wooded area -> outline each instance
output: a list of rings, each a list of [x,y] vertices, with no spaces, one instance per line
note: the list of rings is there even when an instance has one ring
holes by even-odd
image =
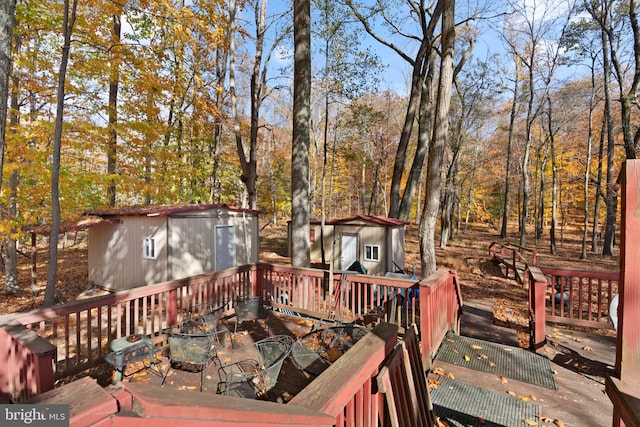
[[[302,241],[310,217],[334,218],[356,214],[385,215],[421,224],[422,275],[435,270],[436,226],[442,247],[471,220],[493,224],[506,237],[507,224],[519,224],[521,245],[550,232],[551,252],[565,224],[580,224],[583,229],[583,254],[612,254],[618,212],[617,181],[622,160],[636,156],[639,133],[637,93],[640,82],[640,33],[635,0],[571,1],[417,1],[411,0],[290,2],[199,0],[193,2],[132,0],[4,0],[0,9],[0,93],[6,101],[0,115],[2,185],[0,226],[7,292],[15,286],[16,242],[27,242],[24,230],[43,224],[51,224],[50,262],[55,263],[59,222],[98,207],[174,203],[220,203],[260,209],[273,223],[291,218]],[[396,74],[390,83],[387,68],[402,62],[408,75]],[[487,44],[501,46],[499,54],[486,49]],[[50,271],[49,282],[55,283],[55,272]]]

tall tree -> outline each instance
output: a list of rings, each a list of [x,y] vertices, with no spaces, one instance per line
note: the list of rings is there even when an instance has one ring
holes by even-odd
[[[247,204],[249,208],[256,209],[257,205],[256,183],[257,179],[257,155],[258,151],[261,109],[263,102],[270,92],[267,82],[268,68],[274,52],[279,48],[282,41],[290,35],[290,25],[275,30],[275,37],[270,45],[265,46],[267,31],[275,26],[283,18],[288,16],[287,11],[275,17],[267,17],[268,0],[259,0],[247,3],[254,11],[254,23],[255,29],[253,62],[250,73],[250,124],[248,144],[243,141],[239,112],[237,106],[235,67],[235,47],[237,11],[237,1],[233,1],[230,10],[230,65],[229,69],[230,77],[230,89],[236,148],[242,173],[241,178],[247,193]]]
[[[455,45],[455,33],[454,22],[455,0],[438,0],[442,11],[442,37],[440,61],[440,71],[435,110],[435,116],[432,140],[430,141],[424,207],[419,229],[420,239],[421,269],[422,276],[426,277],[435,271],[436,267],[435,244],[435,234],[437,215],[439,210],[441,189],[442,184],[441,177],[444,151],[447,143],[447,136],[449,125],[448,117],[451,98],[451,91],[454,72],[453,60]]]
[[[292,210],[291,229],[292,246],[291,261],[294,267],[308,267],[310,263],[310,244],[309,235],[310,229],[309,222],[310,218],[309,205],[309,160],[310,138],[310,103],[311,81],[311,36],[310,0],[295,0],[294,5],[294,80],[292,156],[291,191]]]
[[[13,31],[15,19],[15,10],[16,4],[15,0],[5,0],[0,3],[0,190],[2,185],[2,175],[4,168],[4,164],[7,115],[9,91],[9,80],[12,62],[12,49]],[[5,291],[13,291],[17,286],[17,274],[15,248],[15,240],[13,236],[9,236],[8,241],[8,255],[12,261],[7,266],[7,280],[5,280]]]
[[[53,305],[55,298],[55,289],[57,281],[58,241],[61,217],[59,185],[60,176],[62,135],[63,131],[65,98],[65,85],[67,69],[71,46],[71,40],[76,18],[77,0],[65,0],[63,16],[63,42],[61,59],[58,78],[57,95],[57,103],[53,147],[53,154],[51,172],[51,226],[49,240],[49,259],[47,281],[44,299],[44,307]]]

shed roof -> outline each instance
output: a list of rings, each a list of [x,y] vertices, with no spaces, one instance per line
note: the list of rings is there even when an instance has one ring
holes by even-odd
[[[68,219],[60,223],[59,230],[59,234],[76,231],[87,229],[91,227],[103,224],[117,222],[117,221],[106,219],[99,216],[90,215],[86,215],[80,218]],[[51,224],[43,224],[41,225],[28,227],[24,229],[24,233],[29,234],[37,234],[47,236],[51,234]]]
[[[392,226],[405,226],[408,222],[397,219],[382,216],[360,215],[355,216],[339,219],[334,219],[325,221],[325,224],[329,225],[333,225],[346,224],[351,223],[355,221],[361,221],[370,222],[378,225],[394,227]],[[312,220],[311,223],[314,224],[319,224],[322,222],[318,220]]]
[[[243,212],[257,215],[259,211],[250,209],[231,206],[224,204],[189,204],[187,205],[147,205],[123,207],[102,209],[85,212],[85,215],[93,215],[101,217],[118,216],[169,216],[173,214],[216,209],[223,209],[231,211]]]

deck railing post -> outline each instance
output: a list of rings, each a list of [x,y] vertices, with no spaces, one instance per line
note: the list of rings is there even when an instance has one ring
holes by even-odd
[[[529,295],[530,325],[530,349],[534,351],[545,345],[546,341],[546,332],[545,328],[546,316],[545,299],[547,283],[546,278],[536,266],[528,266]]]
[[[0,382],[0,403],[7,397],[16,402],[24,401],[33,396],[54,388],[55,365],[56,347],[45,339],[38,336],[35,332],[16,322],[2,325],[0,335],[0,352],[5,369]]]
[[[167,327],[177,325],[178,321],[178,289],[173,289],[167,292],[166,309],[166,319]]]

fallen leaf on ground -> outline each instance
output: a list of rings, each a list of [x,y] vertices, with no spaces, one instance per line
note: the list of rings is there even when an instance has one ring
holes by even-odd
[[[536,396],[532,394],[533,395],[530,395],[531,400],[536,401],[537,401],[537,397]]]
[[[480,353],[477,357],[480,359],[488,359],[488,356],[484,354]]]
[[[515,397],[516,395],[516,393],[512,391],[507,391],[508,394]]]
[[[477,418],[480,424],[482,424],[482,425],[486,424],[486,423],[483,417],[478,416]]]
[[[430,378],[427,382],[428,389],[431,390],[435,389],[440,385],[440,381],[431,379]]]
[[[553,422],[555,423],[557,427],[564,427],[565,423],[562,421],[558,419],[557,419]]]
[[[543,416],[538,416],[538,417],[541,422],[548,423],[554,422],[554,419],[549,417]]]
[[[516,396],[521,400],[525,402],[529,402],[529,397],[520,395]]]
[[[545,346],[544,349],[544,350],[547,354],[554,355],[555,353],[555,351],[554,350],[550,348]]]
[[[445,378],[446,377],[450,379],[455,379],[454,374],[451,372],[446,372],[445,374]]]
[[[592,347],[588,346],[585,346],[581,348],[584,350],[587,351],[593,351]]]
[[[512,348],[506,347],[502,349],[507,352],[512,352],[513,350]]]
[[[494,367],[495,365],[495,363],[490,361],[489,360],[488,364],[490,367]]]
[[[469,360],[470,362],[470,356],[466,355],[464,356],[464,360],[468,362]]]
[[[456,354],[460,353],[459,352],[458,350],[454,349],[452,349],[452,352]]]
[[[580,343],[581,342],[583,341],[579,338],[575,337],[574,336],[573,340]]]
[[[550,344],[554,346],[558,346],[558,342],[554,341],[550,341]]]
[[[502,384],[506,384],[508,381],[504,376],[500,376],[498,377],[499,379]]]
[[[538,422],[534,420],[529,419],[525,419],[524,418],[523,423],[527,425],[538,426]]]
[[[473,344],[469,346],[471,347],[471,348],[475,350],[483,349],[482,348],[482,347],[478,345],[474,344]]]
[[[436,368],[432,370],[432,373],[436,375],[445,375],[445,371],[440,368]]]

